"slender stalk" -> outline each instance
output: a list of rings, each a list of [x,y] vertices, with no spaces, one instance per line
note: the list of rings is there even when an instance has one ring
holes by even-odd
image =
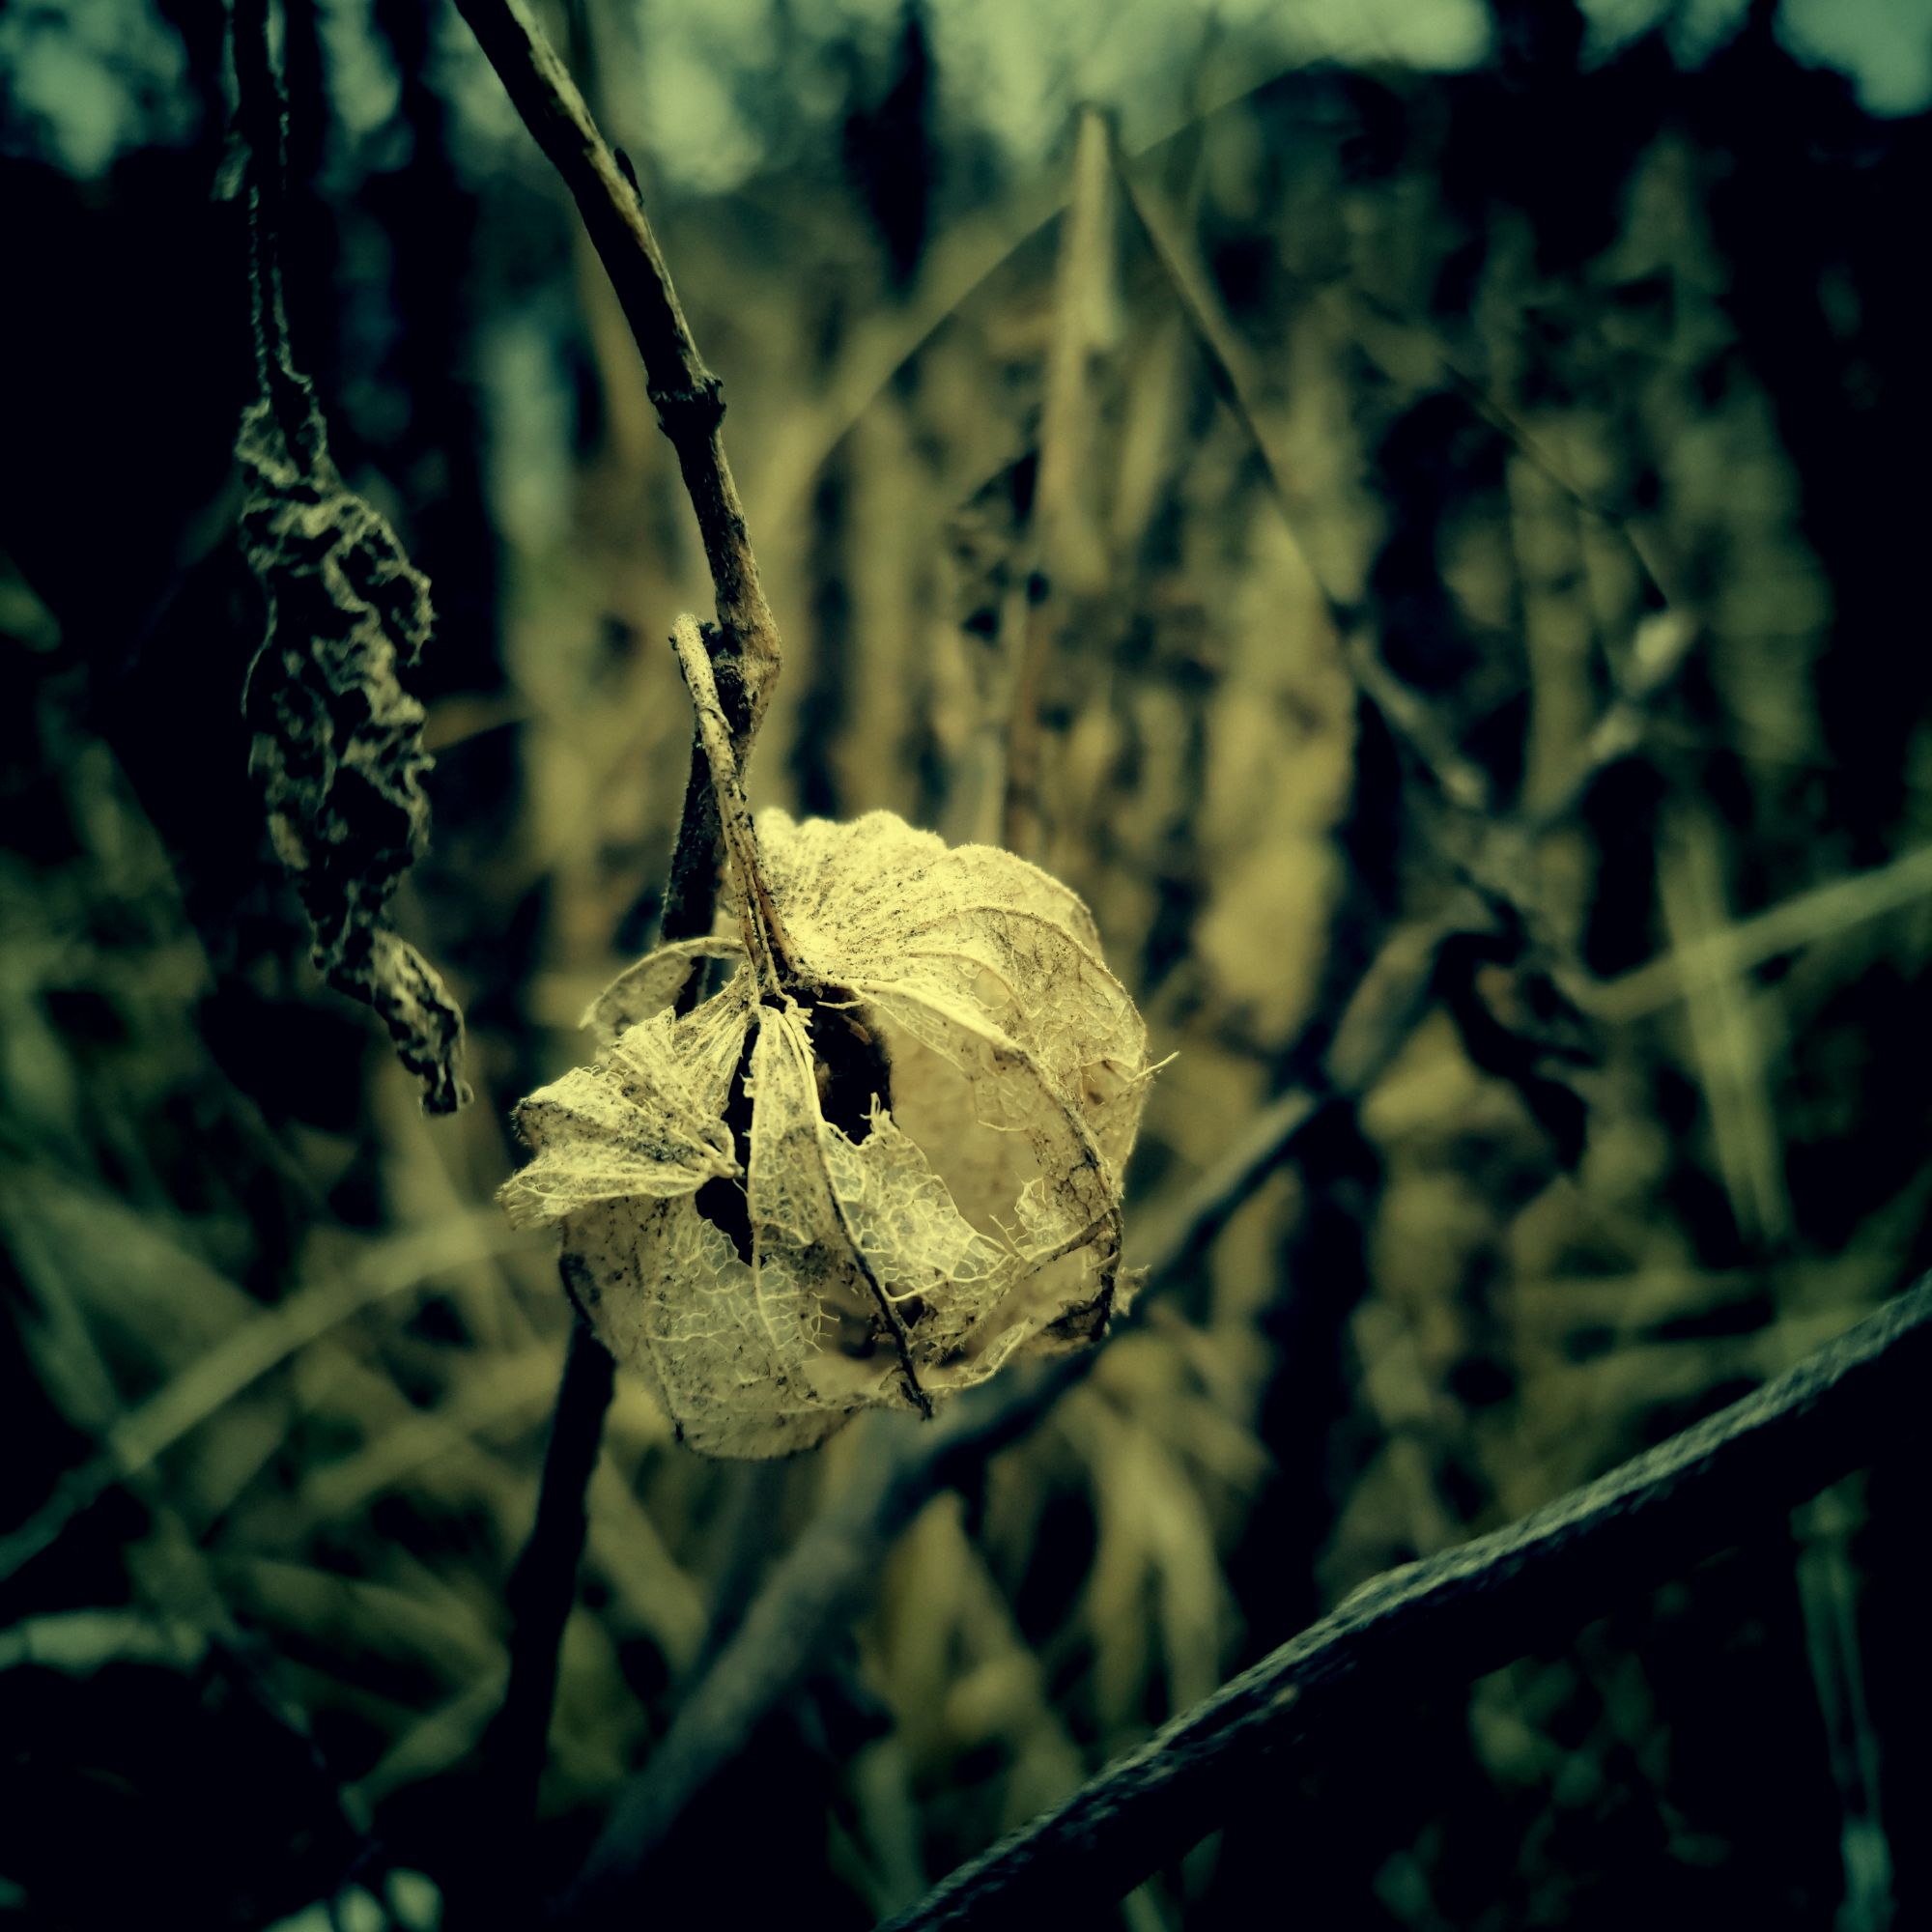
[[[487,1895],[478,1895],[466,1915],[479,1922],[497,1915],[505,1901],[498,1888],[508,1887],[520,1914],[534,1908],[538,1889],[526,1857],[554,1704],[563,1629],[575,1597],[575,1581],[587,1531],[586,1491],[597,1461],[615,1369],[612,1358],[581,1318],[573,1327],[545,1457],[534,1526],[510,1577],[505,1595],[512,1618],[509,1671],[504,1699],[479,1744],[478,1757],[486,1787],[484,1819],[491,1835],[490,1854],[477,1866],[489,1874]]]
[[[764,592],[722,436],[723,384],[702,360],[636,186],[595,123],[563,63],[520,0],[458,0],[458,6],[524,121],[569,188],[637,342],[660,426],[672,445],[696,518],[714,590],[717,630],[705,636],[741,769],[780,670],[782,643]],[[720,834],[716,804],[701,742],[696,741],[661,928],[664,940],[696,937],[709,930],[715,910]],[[680,1006],[692,1003],[694,980]]]
[[[661,926],[666,942],[708,933],[715,917],[723,830],[704,733],[710,728],[736,774],[745,764],[781,665],[781,642],[765,596],[722,438],[723,387],[698,352],[635,183],[599,131],[574,80],[521,0],[458,0],[459,8],[529,130],[570,189],[637,342],[660,426],[672,446],[696,519],[714,590],[716,629],[680,620],[678,646],[707,660],[701,678],[686,664],[699,716]],[[554,1693],[557,1651],[574,1595],[584,1534],[584,1501],[612,1383],[611,1357],[582,1324],[574,1331],[559,1390],[534,1529],[510,1585],[517,1617],[508,1689],[486,1753],[512,1856],[529,1829]],[[676,1002],[682,1011],[695,1004],[702,976],[694,971]]]
[[[722,438],[723,385],[698,354],[654,232],[632,183],[596,127],[576,84],[521,0],[458,0],[458,6],[521,116],[575,199],[637,342],[661,427],[673,447],[696,516],[716,595],[718,621],[743,657],[754,725],[779,667],[781,643],[764,594]]]
[[[1261,1774],[1277,1790],[1340,1736],[1572,1634],[1617,1604],[1730,1547],[1840,1478],[1925,1432],[1920,1394],[1932,1370],[1932,1275],[1741,1402],[1502,1530],[1382,1576],[1047,1812],[952,1874],[887,1932],[1050,1922],[1053,1914],[1087,1915],[1172,1861],[1250,1797]]]
[[[1094,514],[1094,361],[1112,322],[1109,312],[1115,277],[1110,124],[1101,110],[1088,105],[1078,116],[1070,192],[1057,271],[1033,517],[1037,534],[1009,704],[1001,843],[1037,860],[1044,857],[1048,826],[1042,788],[1046,749],[1042,703],[1050,663],[1105,584],[1109,557]]]
[[[775,992],[798,987],[804,971],[791,946],[765,882],[754,822],[739,771],[739,754],[718,693],[713,664],[695,617],[683,612],[674,622],[672,640],[679,667],[691,695],[696,721],[697,742],[707,766],[724,853],[736,876],[743,899],[747,949],[765,990]]]

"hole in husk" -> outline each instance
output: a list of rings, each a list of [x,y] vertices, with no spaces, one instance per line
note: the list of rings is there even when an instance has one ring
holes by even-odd
[[[839,988],[824,988],[810,1007],[816,1084],[821,1114],[857,1145],[870,1135],[874,1103],[889,1109],[891,1096],[889,1065],[878,1031],[862,1020],[850,994]],[[753,1101],[748,1086],[756,1028],[749,1030],[728,1092],[724,1121],[730,1133],[741,1176],[713,1178],[699,1187],[694,1199],[697,1211],[729,1237],[742,1262],[751,1263],[753,1251],[748,1190]]]
[[[820,1110],[825,1120],[841,1130],[857,1145],[870,1134],[874,1100],[883,1111],[891,1107],[890,1070],[880,1030],[864,1019],[852,994],[838,987],[822,987],[810,1008],[810,1030]]]
[[[742,1261],[750,1264],[753,1255],[747,1184],[750,1170],[753,1101],[748,1083],[756,1030],[749,1028],[728,1094],[724,1120],[732,1136],[733,1148],[740,1172],[738,1177],[713,1177],[698,1188],[693,1200],[697,1212],[728,1236]]]

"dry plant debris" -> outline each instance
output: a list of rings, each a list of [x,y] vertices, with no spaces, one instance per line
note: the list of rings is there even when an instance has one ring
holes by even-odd
[[[710,761],[728,859],[724,913],[737,931],[662,947],[613,980],[584,1015],[605,1053],[526,1099],[516,1119],[537,1155],[502,1191],[514,1221],[561,1227],[566,1280],[607,1346],[648,1377],[689,1445],[719,1457],[771,1458],[816,1444],[864,1407],[930,1409],[935,1400],[983,1380],[1018,1352],[1053,1352],[1097,1340],[1121,1291],[1121,1177],[1137,1129],[1149,1073],[1145,1026],[1104,963],[1092,916],[1074,894],[1010,852],[946,843],[882,810],[845,824],[748,810],[696,626],[683,619],[677,643]],[[686,1013],[674,1009],[688,975],[709,957],[739,962],[723,989]]]
[[[426,840],[428,810],[420,780],[432,761],[420,743],[424,709],[397,681],[396,661],[413,662],[431,628],[428,589],[380,513],[347,488],[328,458],[312,402],[302,447],[283,436],[266,398],[245,412],[237,447],[250,487],[242,526],[246,554],[268,602],[268,634],[250,668],[244,704],[255,734],[250,765],[263,783],[273,848],[301,896],[313,932],[313,958],[331,985],[374,1009],[384,1022],[404,1065],[422,1082],[428,1111],[451,1113],[469,1097],[460,1074],[463,1018],[432,966],[386,923],[386,901]]]
[[[426,846],[430,811],[421,780],[433,761],[422,746],[423,707],[401,684],[397,668],[414,666],[433,630],[428,584],[381,513],[349,487],[328,453],[325,421],[312,385],[292,358],[272,228],[283,133],[280,103],[259,32],[238,43],[241,71],[270,123],[252,165],[250,285],[259,393],[243,412],[235,447],[246,488],[240,541],[267,602],[267,633],[248,668],[243,702],[254,736],[249,765],[263,785],[274,851],[298,891],[311,925],[314,962],[331,985],[378,1012],[431,1113],[453,1113],[470,1098],[461,1073],[464,1018],[432,966],[389,926],[386,908],[400,878]]]

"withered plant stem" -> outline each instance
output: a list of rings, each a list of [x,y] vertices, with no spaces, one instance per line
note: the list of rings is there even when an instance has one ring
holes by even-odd
[[[1324,611],[1349,672],[1363,695],[1419,758],[1447,800],[1471,811],[1485,810],[1489,804],[1489,778],[1474,761],[1464,757],[1432,714],[1384,666],[1372,640],[1367,611],[1351,608],[1334,593],[1304,544],[1289,472],[1261,418],[1255,400],[1262,387],[1253,360],[1229,321],[1209,280],[1170,212],[1115,156],[1115,167],[1126,203],[1175,296],[1179,313],[1202,352],[1210,380],[1250,446],[1296,553]]]
[[[754,822],[739,771],[739,754],[717,687],[713,664],[695,616],[682,612],[673,623],[672,641],[679,668],[691,696],[696,720],[697,744],[705,758],[725,859],[735,873],[744,901],[747,949],[764,992],[799,991],[805,974],[765,884]]]
[[[638,191],[599,128],[561,60],[521,0],[456,0],[525,124],[569,188],[637,342],[658,421],[675,453],[712,579],[717,629],[706,636],[740,767],[745,764],[781,663],[781,639],[765,596],[722,435],[724,385],[702,360]],[[696,937],[709,930],[715,911],[721,832],[702,745],[696,740],[660,930],[666,941]],[[678,1005],[686,1009],[695,1002],[696,975]]]
[[[637,342],[659,422],[674,450],[696,516],[716,595],[716,617],[742,663],[751,704],[749,724],[754,727],[780,664],[781,642],[761,583],[722,437],[723,387],[699,355],[663,255],[637,193],[561,61],[521,0],[458,0],[458,6],[524,121],[571,191]]]
[[[527,1916],[536,1910],[540,1889],[528,1862],[527,1837],[534,1814],[554,1699],[563,1632],[575,1596],[575,1582],[587,1531],[587,1491],[600,1452],[603,1421],[611,1399],[615,1364],[581,1316],[573,1326],[545,1455],[535,1524],[507,1583],[506,1600],[513,1622],[509,1671],[503,1699],[478,1746],[485,1791],[476,1894],[447,1899],[455,1922],[504,1922],[499,1914]]]
[[[679,645],[704,657],[716,721],[728,732],[731,763],[743,769],[781,664],[781,641],[764,593],[722,435],[723,386],[701,358],[637,188],[598,128],[569,72],[521,0],[458,0],[459,7],[523,120],[570,190],[638,345],[657,418],[677,458],[713,583],[716,629],[681,620]],[[585,1533],[585,1492],[596,1463],[612,1383],[611,1357],[580,1320],[569,1345],[531,1536],[513,1576],[509,1686],[492,1735],[498,1747],[491,1772],[505,1835],[496,1857],[513,1885],[528,1888],[527,1840],[552,1712],[560,1642],[572,1602]],[[723,832],[703,735],[709,717],[701,706],[660,929],[667,942],[707,934],[715,917]],[[680,1011],[695,1006],[702,975],[694,971],[677,1001]]]

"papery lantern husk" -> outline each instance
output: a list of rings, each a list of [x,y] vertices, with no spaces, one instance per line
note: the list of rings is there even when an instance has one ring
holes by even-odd
[[[1149,1074],[1145,1026],[1101,958],[1093,919],[1077,895],[1012,853],[982,846],[953,847],[882,810],[846,823],[746,810],[700,648],[679,640],[718,786],[730,862],[725,912],[739,930],[659,949],[613,981],[585,1013],[604,1053],[522,1102],[515,1118],[536,1155],[501,1193],[514,1222],[561,1227],[565,1280],[611,1353],[645,1374],[689,1446],[717,1457],[770,1458],[817,1444],[862,1408],[931,1407],[1013,1358],[1094,1342],[1120,1297],[1121,1185]],[[681,1016],[672,1007],[689,974],[709,958],[740,962],[724,988]]]

